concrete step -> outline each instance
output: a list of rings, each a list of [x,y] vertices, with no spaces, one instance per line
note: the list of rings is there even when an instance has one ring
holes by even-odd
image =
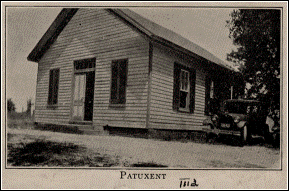
[[[71,124],[72,129],[73,128],[76,128],[78,133],[82,134],[91,135],[100,135],[109,134],[107,133],[103,130],[103,127],[96,127],[92,125],[87,125],[75,124]]]

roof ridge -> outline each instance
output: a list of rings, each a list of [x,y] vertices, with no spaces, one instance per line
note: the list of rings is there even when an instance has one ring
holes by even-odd
[[[154,22],[147,18],[146,18],[130,9],[111,9],[118,12],[118,13],[122,12],[121,13],[130,19],[136,24],[140,26],[147,31],[149,31],[151,36],[152,34],[156,36],[164,39],[184,48],[210,61],[231,70],[235,70],[231,65],[224,60],[215,55],[204,48],[200,45],[184,37],[180,34],[174,31]],[[155,25],[153,27],[149,26],[151,25]]]
[[[137,13],[129,9],[105,9],[113,13],[117,16],[122,18],[126,22],[130,25],[134,27],[139,31],[143,33],[152,38],[159,40],[163,40],[170,43],[171,46],[175,46],[181,48],[182,51],[188,51],[188,53],[192,53],[201,57],[207,60],[224,68],[231,70],[236,71],[235,69],[223,60],[196,43],[169,29],[148,19]],[[30,61],[38,62],[54,41],[77,11],[77,8],[63,8],[56,18],[31,52],[27,58]]]

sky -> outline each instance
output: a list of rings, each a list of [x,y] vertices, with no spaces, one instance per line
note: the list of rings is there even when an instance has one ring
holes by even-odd
[[[33,104],[35,99],[36,89],[37,70],[38,64],[36,63],[27,61],[27,57],[60,12],[62,8],[58,7],[16,8],[6,7],[6,98],[12,98],[18,112],[26,110],[26,104],[28,99],[32,99]],[[156,9],[148,8],[130,8],[135,12],[158,24],[163,26],[175,32],[206,49],[221,59],[225,61],[227,53],[231,52],[234,46],[228,36],[230,31],[226,26],[226,22],[230,17],[229,15],[234,9],[214,8],[160,8]]]

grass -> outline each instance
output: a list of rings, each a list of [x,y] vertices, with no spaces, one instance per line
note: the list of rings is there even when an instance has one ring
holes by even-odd
[[[94,152],[82,146],[64,142],[64,143],[48,141],[43,139],[37,139],[30,142],[8,143],[8,165],[15,166],[50,166],[73,167],[85,166],[92,167],[102,167],[119,166],[119,157],[112,157],[107,155]],[[14,135],[8,134],[8,139],[14,137],[18,135]]]
[[[166,167],[166,166],[152,162],[142,163],[143,162],[133,163],[123,159],[119,156],[111,156],[103,153],[99,153],[80,145],[64,142],[57,142],[46,140],[45,137],[22,134],[15,134],[7,133],[7,150],[8,148],[7,162],[8,166],[33,166],[40,167],[44,166],[53,167]],[[35,129],[34,123],[32,117],[31,117],[25,113],[18,113],[14,112],[8,114],[8,129]]]
[[[9,128],[29,129],[34,128],[34,122],[32,117],[26,113],[25,112],[21,113],[13,112],[9,112],[7,116],[7,123]]]
[[[28,133],[32,130],[17,130],[20,129],[33,129],[34,127],[29,125],[32,120],[24,116],[21,117],[9,118],[8,131],[7,136],[8,140],[7,145],[8,150],[7,161],[8,166],[55,167],[133,167],[140,168],[144,167],[161,168],[167,167],[166,165],[151,161],[134,160],[133,157],[118,156],[114,154],[105,154],[108,152],[103,152],[99,150],[92,149],[92,147],[80,145],[78,142],[72,144],[67,138],[66,140],[70,142],[64,142],[62,138],[58,139],[51,139],[47,136],[43,134]],[[168,131],[156,132],[161,134],[164,138],[169,135],[168,141],[172,141],[177,140],[186,142],[187,139],[194,141],[203,140],[202,134],[199,134],[197,138],[192,140],[189,133],[176,132],[172,134]],[[260,168],[261,166],[247,163],[233,164],[228,163],[216,160],[211,160],[208,165],[214,167],[220,168],[227,167]],[[215,137],[211,139],[211,144],[228,144],[235,141],[228,137],[219,138]],[[260,140],[255,139],[256,143],[251,143],[254,145],[260,144]],[[11,130],[16,127],[18,129]],[[17,124],[13,125],[10,124]]]
[[[25,135],[13,134],[8,133],[8,146],[8,155],[7,160],[8,166],[15,166],[46,167],[44,166],[51,167],[167,167],[167,166],[159,164],[152,162],[140,162],[134,163],[127,160],[123,160],[120,156],[114,156],[96,152],[83,146],[65,142],[57,142],[46,140],[42,137],[34,137],[29,135]]]

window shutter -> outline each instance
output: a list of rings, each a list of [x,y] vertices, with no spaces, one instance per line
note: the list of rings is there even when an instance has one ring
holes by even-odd
[[[173,94],[173,110],[177,110],[179,109],[180,93],[180,75],[181,69],[179,64],[175,63],[174,64],[174,77]]]
[[[53,104],[57,104],[58,94],[59,79],[59,69],[55,69],[57,70],[54,70],[54,89],[53,94],[54,96],[53,100]]]
[[[118,82],[118,63],[114,62],[113,62],[111,66],[111,72],[112,70],[111,77],[111,102],[112,104],[116,104],[118,100],[118,95],[116,94],[118,94],[117,90]]]
[[[190,69],[190,104],[189,109],[190,107],[190,113],[193,113],[195,108],[195,91],[196,75],[196,70],[194,69]]]
[[[128,61],[124,60],[119,63],[119,77],[120,75],[119,80],[120,78],[119,87],[119,103],[121,104],[125,104],[126,100],[126,91],[127,75],[127,62]]]
[[[54,74],[53,70],[50,70],[49,86],[48,97],[48,104],[52,104],[53,96],[53,72]]]
[[[211,80],[209,76],[206,76],[205,83],[205,114],[208,115],[209,113],[209,108],[210,92],[210,88]]]
[[[50,105],[57,104],[58,93],[59,77],[59,69],[52,69],[51,71],[50,69],[49,85],[48,100],[48,104]]]

